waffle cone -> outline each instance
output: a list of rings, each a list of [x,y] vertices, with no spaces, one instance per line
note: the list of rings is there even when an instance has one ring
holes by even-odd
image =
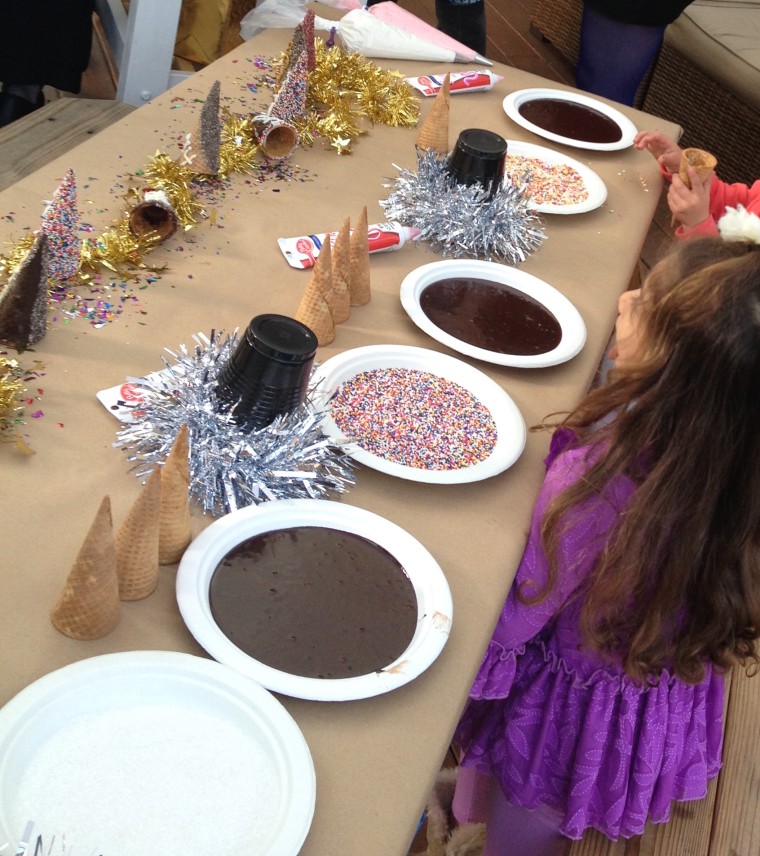
[[[139,236],[154,233],[158,235],[159,241],[163,242],[175,233],[178,225],[178,219],[175,211],[170,205],[156,200],[141,202],[130,211],[128,219],[129,227],[132,234]]]
[[[335,339],[335,325],[331,311],[324,294],[317,280],[312,276],[303,294],[294,318],[310,328],[315,335],[320,346],[328,344]],[[316,258],[318,263],[322,253]]]
[[[194,173],[213,175],[218,174],[220,167],[220,158],[221,136],[222,129],[220,117],[220,81],[216,80],[210,89],[201,109],[197,128],[186,136],[181,163]]]
[[[350,274],[350,220],[347,216],[343,222],[337,236],[331,252],[332,264],[332,310],[335,323],[342,323],[350,317],[350,294],[349,290]]]
[[[352,306],[363,305],[371,301],[369,258],[367,210],[365,205],[360,215],[359,219],[350,237],[350,275],[349,282],[350,302]]]
[[[192,533],[189,503],[189,446],[187,425],[183,425],[178,433],[171,450],[161,471],[158,560],[161,565],[177,563],[192,539]]]
[[[449,143],[450,77],[447,72],[442,86],[437,95],[427,116],[420,127],[416,143],[419,149],[431,149],[439,153],[445,153],[449,151]]]
[[[51,621],[60,632],[75,639],[92,640],[106,635],[116,627],[120,619],[119,592],[110,500],[106,495],[102,501],[68,576],[64,588],[51,612]]]
[[[333,281],[332,258],[332,248],[330,238],[326,237],[317,256],[311,275],[311,280],[316,283],[325,298],[331,313],[333,313]]]
[[[139,600],[151,594],[159,583],[159,534],[161,475],[159,467],[154,470],[115,536],[119,598],[124,601]]]
[[[687,170],[689,165],[698,171],[697,172],[701,180],[704,181],[717,165],[717,160],[714,155],[706,151],[695,148],[688,148],[683,150],[679,170],[679,176],[684,183],[691,188],[691,182]]]
[[[275,159],[282,159],[290,155],[298,144],[298,132],[295,126],[288,122],[272,117],[255,118],[253,123],[259,145],[266,156]]]
[[[218,171],[218,164],[215,170],[212,163],[214,159],[213,154],[204,152],[201,142],[200,128],[197,131],[190,133],[186,136],[181,163],[194,173],[201,175],[215,175]]]

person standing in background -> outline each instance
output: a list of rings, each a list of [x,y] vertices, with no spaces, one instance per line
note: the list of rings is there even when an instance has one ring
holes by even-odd
[[[640,0],[634,3],[627,0],[585,0],[581,27],[579,59],[576,68],[576,86],[581,89],[632,106],[639,86],[662,44],[666,27],[675,20],[689,4],[691,0]]]
[[[82,73],[88,67],[92,37],[92,17],[95,0],[1,0],[0,5],[0,79],[3,85],[0,95],[0,128],[44,105],[42,87],[48,85],[74,94],[80,91]]]
[[[436,8],[437,27],[440,31],[473,49],[482,56],[486,56],[486,25],[485,4],[484,0],[436,0]]]

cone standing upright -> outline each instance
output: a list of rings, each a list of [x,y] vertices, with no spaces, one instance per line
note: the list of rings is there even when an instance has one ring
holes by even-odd
[[[187,425],[182,425],[161,471],[159,548],[159,564],[163,565],[177,563],[192,539],[192,533],[189,503],[189,486],[190,482],[189,463],[189,442]]]
[[[351,234],[350,243],[350,277],[349,281],[350,297],[351,306],[363,305],[371,301],[368,235],[368,218],[366,205],[362,211],[355,227]]]
[[[159,547],[161,476],[160,469],[156,467],[132,507],[127,517],[117,532],[115,539],[119,596],[122,601],[130,601],[145,598],[156,589],[159,579]]]
[[[346,217],[342,224],[331,251],[332,267],[332,310],[335,323],[341,323],[349,319],[350,313],[350,294],[349,290],[350,276],[350,218]]]
[[[429,149],[441,154],[447,153],[449,149],[450,78],[447,72],[442,86],[435,98],[430,111],[420,127],[416,143],[419,149]]]
[[[317,257],[310,279],[303,294],[295,316],[297,320],[309,327],[316,336],[319,346],[331,343],[335,337],[335,323],[332,312],[331,303],[333,289],[331,251],[329,238],[326,238]]]
[[[110,498],[106,496],[102,501],[86,537],[70,570],[65,586],[51,612],[51,621],[58,630],[69,637],[80,640],[93,640],[106,635],[116,627],[120,619],[120,607],[116,557],[111,512]]]

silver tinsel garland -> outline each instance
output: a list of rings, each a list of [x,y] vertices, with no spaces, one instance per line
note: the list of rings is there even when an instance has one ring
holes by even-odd
[[[480,185],[459,185],[447,171],[447,156],[441,156],[430,150],[418,151],[418,173],[399,167],[399,177],[384,184],[393,191],[382,203],[387,218],[420,229],[420,240],[430,241],[434,250],[446,256],[483,258],[490,261],[505,261],[512,264],[522,262],[545,238],[539,217],[528,206],[528,195],[525,187],[503,182],[491,199]]]
[[[305,402],[293,412],[277,417],[269,426],[256,430],[246,430],[236,423],[233,412],[220,407],[215,392],[217,376],[227,363],[237,343],[237,330],[229,336],[211,331],[210,338],[200,334],[193,336],[197,346],[190,352],[183,344],[176,352],[165,349],[173,361],[163,358],[165,369],[144,378],[129,378],[138,386],[143,400],[135,408],[132,422],[118,432],[115,446],[125,448],[139,478],[147,477],[154,465],[164,463],[182,425],[187,424],[190,450],[190,493],[205,512],[218,516],[249,505],[273,499],[304,498],[325,498],[329,492],[344,493],[354,481],[353,462],[335,442],[327,438],[320,427],[320,413],[312,406],[313,389],[308,390]]]

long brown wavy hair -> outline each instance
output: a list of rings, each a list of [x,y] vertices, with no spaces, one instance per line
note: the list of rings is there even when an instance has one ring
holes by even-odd
[[[603,495],[606,485],[625,475],[636,485],[629,503],[615,524],[582,592],[581,631],[587,645],[622,664],[627,674],[638,680],[656,680],[663,668],[690,684],[703,680],[706,660],[724,669],[739,661],[756,669],[760,661],[754,643],[760,632],[760,246],[709,238],[683,242],[654,268],[642,288],[639,322],[644,336],[641,356],[613,371],[607,384],[589,394],[560,424],[574,430],[577,444],[604,450],[581,479],[554,499],[543,520],[542,537],[551,568],[547,592],[556,578],[559,537],[574,507],[588,497]]]

